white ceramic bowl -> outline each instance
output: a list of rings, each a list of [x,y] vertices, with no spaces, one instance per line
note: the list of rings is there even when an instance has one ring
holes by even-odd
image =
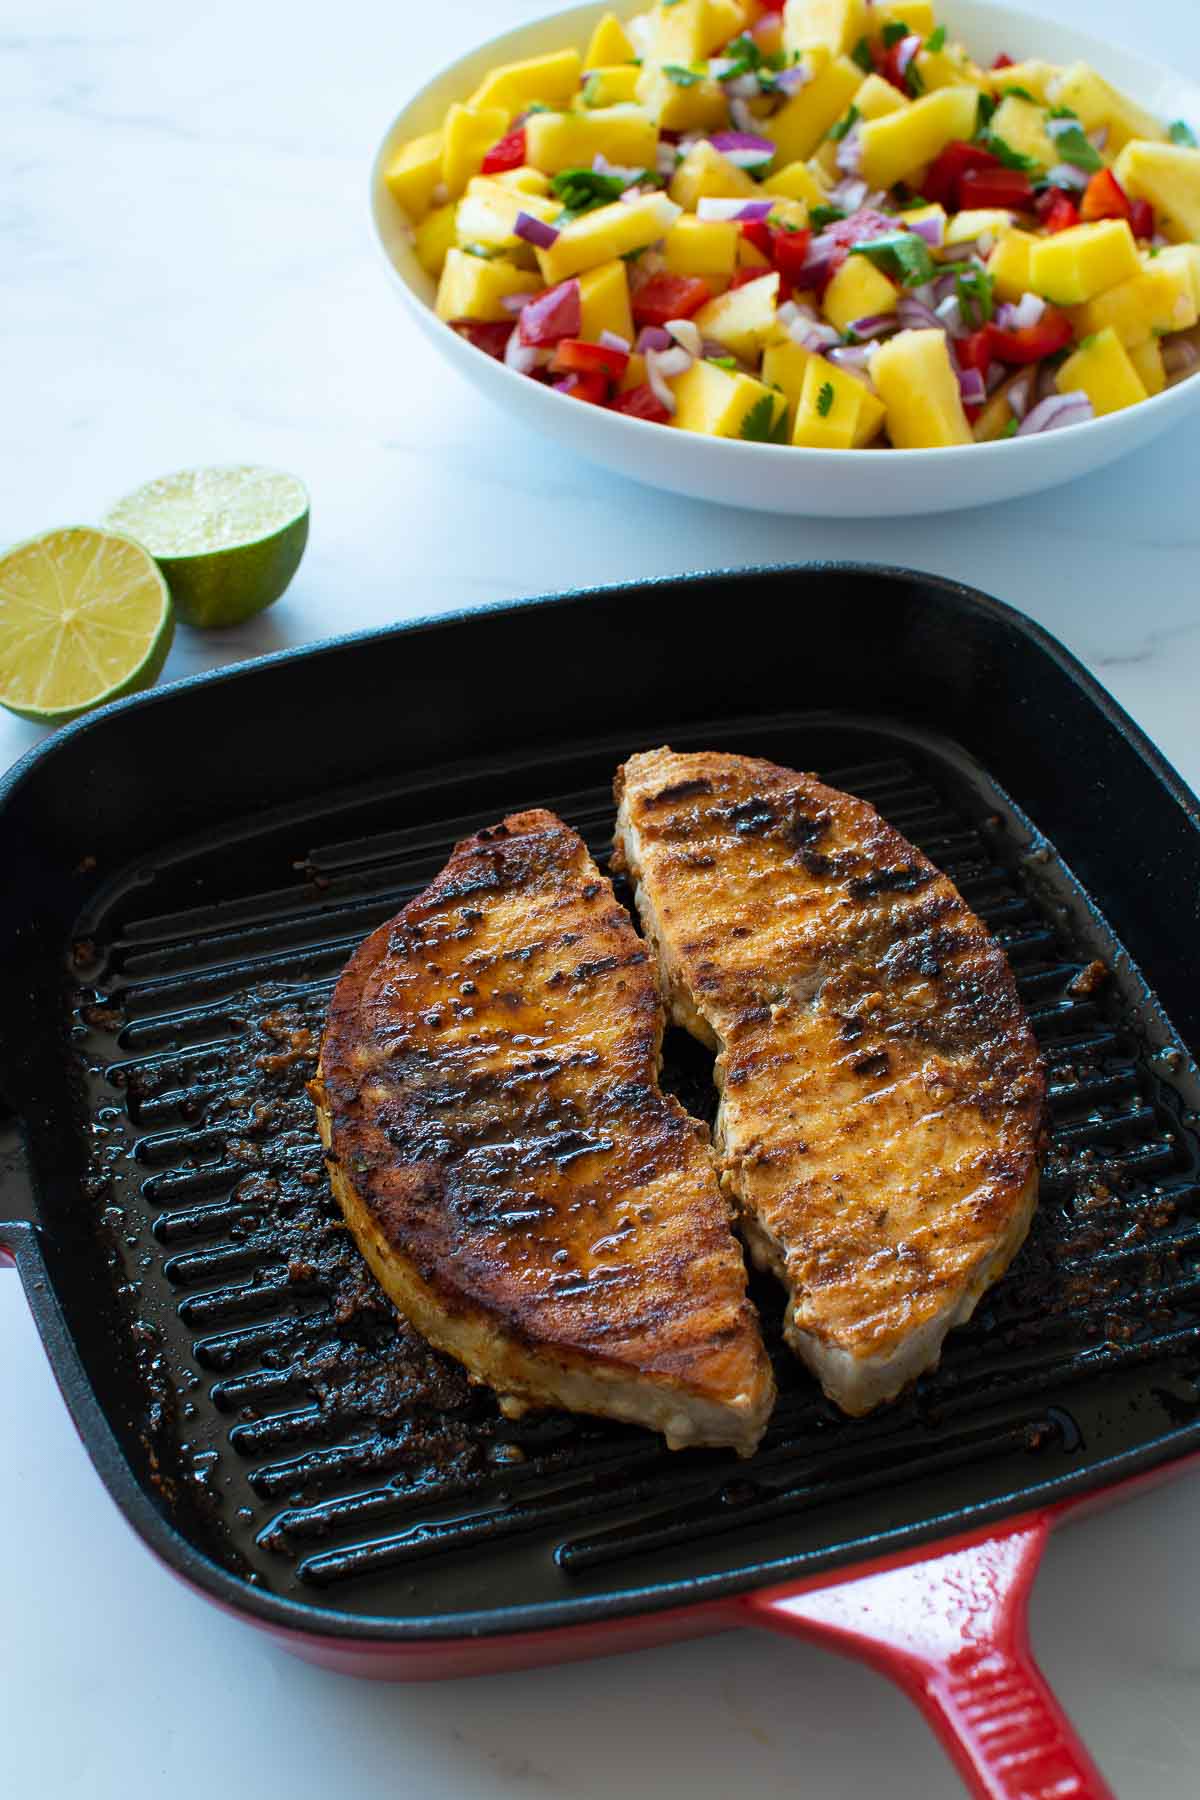
[[[434,284],[415,260],[404,216],[381,177],[397,145],[438,125],[451,101],[465,97],[493,64],[574,45],[581,47],[614,0],[597,0],[513,30],[464,55],[424,87],[402,110],[384,138],[374,165],[370,195],[375,225],[396,289],[437,350],[511,416],[610,470],[690,497],[773,512],[813,516],[894,516],[938,512],[988,504],[1053,486],[1106,465],[1200,408],[1200,376],[1189,379],[1143,404],[1080,426],[1038,436],[960,448],[836,452],[764,445],[673,431],[571,399],[512,371],[475,348],[437,319],[433,311]],[[989,63],[1002,49],[1018,59],[1038,57],[1061,65],[1084,59],[1152,112],[1166,120],[1182,117],[1200,126],[1200,85],[1088,34],[989,0],[944,0],[938,14],[979,60]]]

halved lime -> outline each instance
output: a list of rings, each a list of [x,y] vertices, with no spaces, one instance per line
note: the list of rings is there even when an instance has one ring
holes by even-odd
[[[179,616],[190,625],[203,628],[238,625],[270,606],[285,592],[302,558],[308,535],[309,501],[305,486],[293,475],[254,466],[186,470],[149,482],[117,503],[107,514],[105,524],[136,539],[150,552],[166,577]]]
[[[174,609],[162,574],[142,546],[125,537],[88,527],[70,527],[42,534],[0,555],[0,704],[26,719],[58,725],[101,704],[152,685],[162,669],[174,635]]]

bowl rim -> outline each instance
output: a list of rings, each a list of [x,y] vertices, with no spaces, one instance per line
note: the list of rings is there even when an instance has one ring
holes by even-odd
[[[579,0],[507,28],[471,46],[427,76],[393,118],[380,139],[370,167],[368,202],[374,244],[404,299],[428,330],[431,321],[440,325],[468,351],[494,365],[493,374],[521,384],[526,399],[535,385],[548,402],[567,405],[571,398],[523,376],[469,343],[441,321],[393,259],[384,237],[380,217],[380,204],[394,205],[384,187],[383,166],[404,121],[433,90],[449,82],[459,70],[542,29],[578,18],[582,30],[612,10],[621,18],[632,17],[627,0]],[[1102,431],[1112,440],[1125,434],[1130,417],[1137,417],[1149,435],[1157,435],[1200,402],[1199,370],[1145,401],[1070,428],[1073,442],[1085,431],[1093,443]],[[923,462],[942,467],[965,452],[990,455],[993,464],[1024,446],[1058,436],[1052,432],[966,444],[898,449],[890,444],[865,446],[859,456],[885,450],[889,457],[901,455],[909,469]],[[1192,89],[1200,118],[1200,81],[1086,28],[1052,19],[1050,25],[1135,68],[1138,76]],[[840,470],[862,465],[845,451],[733,439],[709,440],[779,467],[828,466],[832,458]],[[945,0],[949,10],[989,15],[1033,37],[1048,23],[1041,15],[999,0]],[[661,425],[602,407],[589,409],[610,423],[601,429],[661,432]],[[1142,409],[1155,408],[1153,422]],[[1194,386],[1192,398],[1180,399]]]

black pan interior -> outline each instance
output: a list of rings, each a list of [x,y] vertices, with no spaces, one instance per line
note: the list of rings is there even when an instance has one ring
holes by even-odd
[[[403,767],[372,764],[382,727],[324,748],[334,721],[351,729],[358,645],[327,666],[326,707],[263,720],[263,779],[247,764],[240,806],[226,793],[202,824],[186,770],[176,770],[177,811],[147,811],[143,781],[127,799],[118,856],[70,814],[70,880],[44,831],[39,851],[53,934],[25,923],[31,954],[10,983],[29,1054],[9,1059],[5,1084],[26,1122],[53,1293],[134,1481],[198,1569],[342,1630],[367,1619],[447,1632],[489,1608],[514,1625],[679,1601],[853,1558],[874,1542],[928,1537],[1159,1461],[1192,1443],[1200,1406],[1200,1084],[1181,1040],[1130,952],[1040,825],[1060,808],[1065,768],[1010,795],[979,761],[984,739],[1025,704],[1000,690],[965,744],[910,652],[910,716],[849,708],[854,669],[841,672],[843,704],[813,708],[811,659],[789,707],[773,674],[758,710],[696,712],[677,691],[603,729],[585,598],[571,626],[588,705],[562,708],[558,737]],[[811,769],[869,799],[950,873],[1007,947],[1049,1064],[1055,1134],[1035,1229],[1018,1263],[911,1396],[862,1423],[842,1420],[790,1356],[777,1353],[781,1403],[764,1446],[750,1464],[714,1452],[669,1456],[648,1433],[554,1414],[506,1424],[488,1396],[396,1322],[338,1222],[304,1092],[329,991],[353,945],[431,877],[457,837],[523,805],[549,804],[580,829],[602,861],[612,833],[611,772],[626,753],[657,743],[742,750]],[[935,604],[965,636],[980,610],[937,585],[853,577],[864,603],[905,605],[919,637]],[[219,735],[253,687],[204,686],[193,781],[232,779]],[[705,1055],[672,1033],[665,1078],[697,1113],[712,1109]],[[312,795],[282,795],[268,775],[289,726],[310,763]],[[143,709],[143,734],[177,759],[188,751],[166,712]],[[696,614],[719,598],[712,582],[659,596]],[[767,1279],[754,1290],[775,1349],[782,1296]],[[753,584],[766,619],[783,597],[778,576]],[[1046,770],[1061,751],[1061,725],[1044,712]],[[403,633],[385,643],[405,695]],[[963,644],[946,635],[943,653],[970,674]],[[791,577],[811,600],[831,576]],[[462,744],[451,717],[439,733],[445,752]],[[353,763],[359,780],[332,782],[331,765]],[[1096,712],[1097,747],[1112,724]],[[1026,642],[1027,680],[1041,665]]]

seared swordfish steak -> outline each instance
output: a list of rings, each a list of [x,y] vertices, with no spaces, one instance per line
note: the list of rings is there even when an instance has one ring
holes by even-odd
[[[867,804],[805,775],[741,756],[657,750],[633,756],[617,775],[618,842],[673,1017],[716,1051],[718,1163],[753,1257],[788,1287],[785,1337],[843,1411],[863,1415],[936,1363],[949,1328],[964,1322],[1022,1245],[1036,1201],[1045,1079],[1006,957],[948,879]]]
[[[521,812],[459,844],[434,883],[359,947],[333,993],[313,1094],[337,1200],[373,1272],[392,1301],[426,1338],[496,1390],[511,1417],[534,1404],[631,1420],[660,1431],[672,1448],[703,1444],[753,1451],[774,1403],[774,1383],[706,1131],[657,1085],[664,1019],[652,962],[628,915],[572,830],[550,812]]]

